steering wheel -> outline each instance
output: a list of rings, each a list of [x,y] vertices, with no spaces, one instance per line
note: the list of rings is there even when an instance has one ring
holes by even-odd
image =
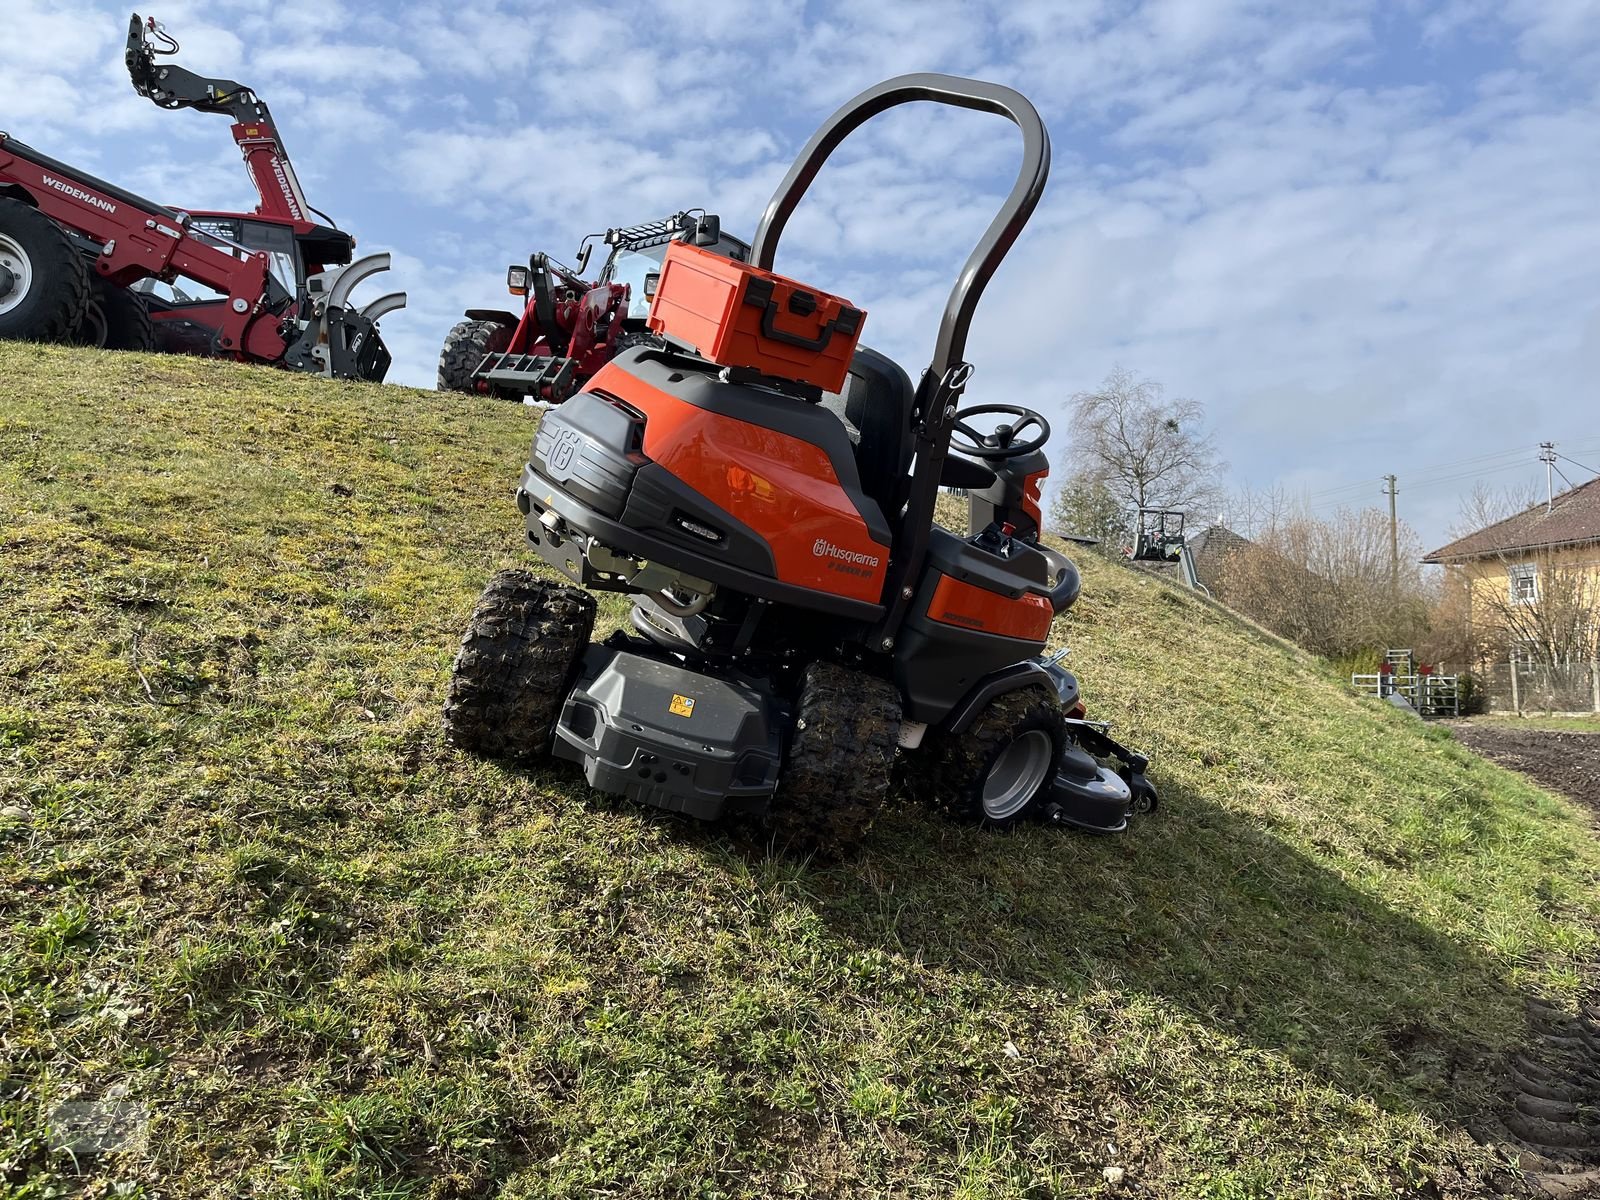
[[[1041,448],[1050,438],[1049,422],[1037,411],[1015,405],[1001,404],[987,404],[970,407],[959,412],[952,431],[952,449],[969,456],[990,461],[999,461],[1023,456]],[[1015,423],[1001,425],[989,434],[982,433],[967,423],[970,418],[986,415],[1016,417]],[[1023,431],[1034,427],[1040,430],[1036,436],[1024,441],[1016,440]],[[963,441],[956,441],[954,433],[963,434]]]

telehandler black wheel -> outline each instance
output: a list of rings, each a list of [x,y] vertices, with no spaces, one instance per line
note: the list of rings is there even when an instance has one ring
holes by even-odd
[[[1042,689],[1026,688],[1006,693],[989,702],[966,732],[944,738],[930,750],[935,757],[931,771],[934,803],[953,816],[993,829],[1008,829],[1027,816],[1054,776],[1067,740],[1063,714],[1058,704]]]
[[[447,739],[458,748],[484,756],[531,763],[549,754],[553,732],[572,674],[592,632],[596,606],[593,596],[583,590],[552,583],[523,570],[506,570],[495,574],[477,602],[453,665],[443,716]]]
[[[503,350],[510,342],[513,330],[497,321],[468,319],[456,324],[446,336],[440,356],[438,372],[438,390],[475,393],[473,375],[485,356]]]
[[[0,338],[40,341],[63,341],[72,337],[81,320],[90,297],[90,282],[83,258],[60,227],[32,207],[12,198],[0,198]]]
[[[114,350],[149,352],[155,350],[156,336],[153,321],[143,300],[130,289],[110,282],[101,276],[93,275],[94,293],[98,300],[105,324],[104,348]]]
[[[779,838],[795,849],[837,853],[859,842],[873,823],[889,794],[901,719],[900,695],[892,683],[835,664],[813,663],[806,670],[796,716],[795,731],[770,810],[770,820]]]

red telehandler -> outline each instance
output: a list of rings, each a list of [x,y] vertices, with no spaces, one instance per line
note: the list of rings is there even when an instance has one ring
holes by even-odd
[[[353,261],[355,240],[308,204],[266,104],[250,88],[231,80],[205,78],[157,59],[180,49],[157,22],[132,15],[124,58],[135,90],[165,109],[190,108],[227,115],[261,201],[255,213],[183,211],[158,204],[64,164],[0,133],[0,338],[80,341],[109,348],[196,353],[273,364],[335,378],[383,379],[391,360],[375,322],[406,304],[404,292],[387,295],[358,310],[349,295],[361,281],[390,267],[387,253]],[[196,297],[178,281],[212,292]]]

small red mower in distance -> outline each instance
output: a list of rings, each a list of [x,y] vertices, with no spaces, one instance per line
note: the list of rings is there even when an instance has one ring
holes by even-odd
[[[387,253],[352,261],[356,239],[331,224],[316,223],[267,106],[249,87],[230,80],[205,78],[156,58],[180,49],[157,22],[132,15],[124,58],[135,90],[165,109],[190,108],[227,115],[262,203],[254,213],[181,210],[146,199],[52,158],[0,132],[0,337],[74,341],[108,348],[193,353],[275,364],[336,378],[383,379],[391,360],[375,323],[407,302],[404,293],[388,294],[358,310],[349,298],[361,281],[390,267]]]
[[[708,819],[732,813],[766,814],[789,845],[836,850],[862,837],[890,793],[893,779],[958,818],[996,829],[1032,820],[1114,833],[1156,804],[1144,758],[1083,719],[1077,679],[1044,651],[1053,619],[1077,600],[1081,576],[1071,561],[1040,541],[1040,504],[1049,426],[1042,414],[1011,404],[960,405],[974,369],[963,358],[969,325],[983,290],[1035,207],[1048,177],[1049,137],[1033,105],[1009,87],[920,73],[885,81],[843,106],[814,135],[766,208],[748,262],[712,261],[685,244],[668,250],[649,318],[664,343],[622,350],[572,397],[543,416],[516,494],[531,549],[577,588],[515,569],[497,574],[480,599],[454,664],[443,718],[458,747],[529,762],[552,757],[576,763],[594,788]],[[907,102],[933,102],[1000,115],[1022,131],[1020,176],[950,291],[929,364],[916,385],[898,364],[858,343],[867,315],[845,299],[773,273],[778,242],[795,207],[833,149],[870,117]],[[632,595],[631,629],[591,644],[596,589]],[[963,487],[971,498],[966,536],[934,523],[940,486]]]
[[[564,401],[618,353],[632,346],[663,344],[647,330],[647,319],[664,255],[672,244],[691,244],[717,256],[741,261],[748,257],[749,244],[722,232],[718,216],[697,209],[675,214],[665,220],[588,235],[579,246],[576,269],[566,268],[544,253],[533,254],[527,264],[508,267],[507,284],[510,294],[526,299],[521,315],[497,309],[471,309],[447,336],[440,354],[438,389],[490,395],[509,400]],[[583,279],[596,240],[611,248],[595,283]]]

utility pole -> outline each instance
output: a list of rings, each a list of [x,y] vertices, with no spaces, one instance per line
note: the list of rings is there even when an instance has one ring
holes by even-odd
[[[1388,497],[1389,509],[1391,555],[1391,592],[1397,596],[1399,565],[1396,497],[1398,493],[1396,474],[1390,474],[1383,477],[1386,484],[1383,494]]]
[[[1538,460],[1546,465],[1547,475],[1547,514],[1553,510],[1553,469],[1558,457],[1555,451],[1555,442],[1540,442],[1541,453]]]

